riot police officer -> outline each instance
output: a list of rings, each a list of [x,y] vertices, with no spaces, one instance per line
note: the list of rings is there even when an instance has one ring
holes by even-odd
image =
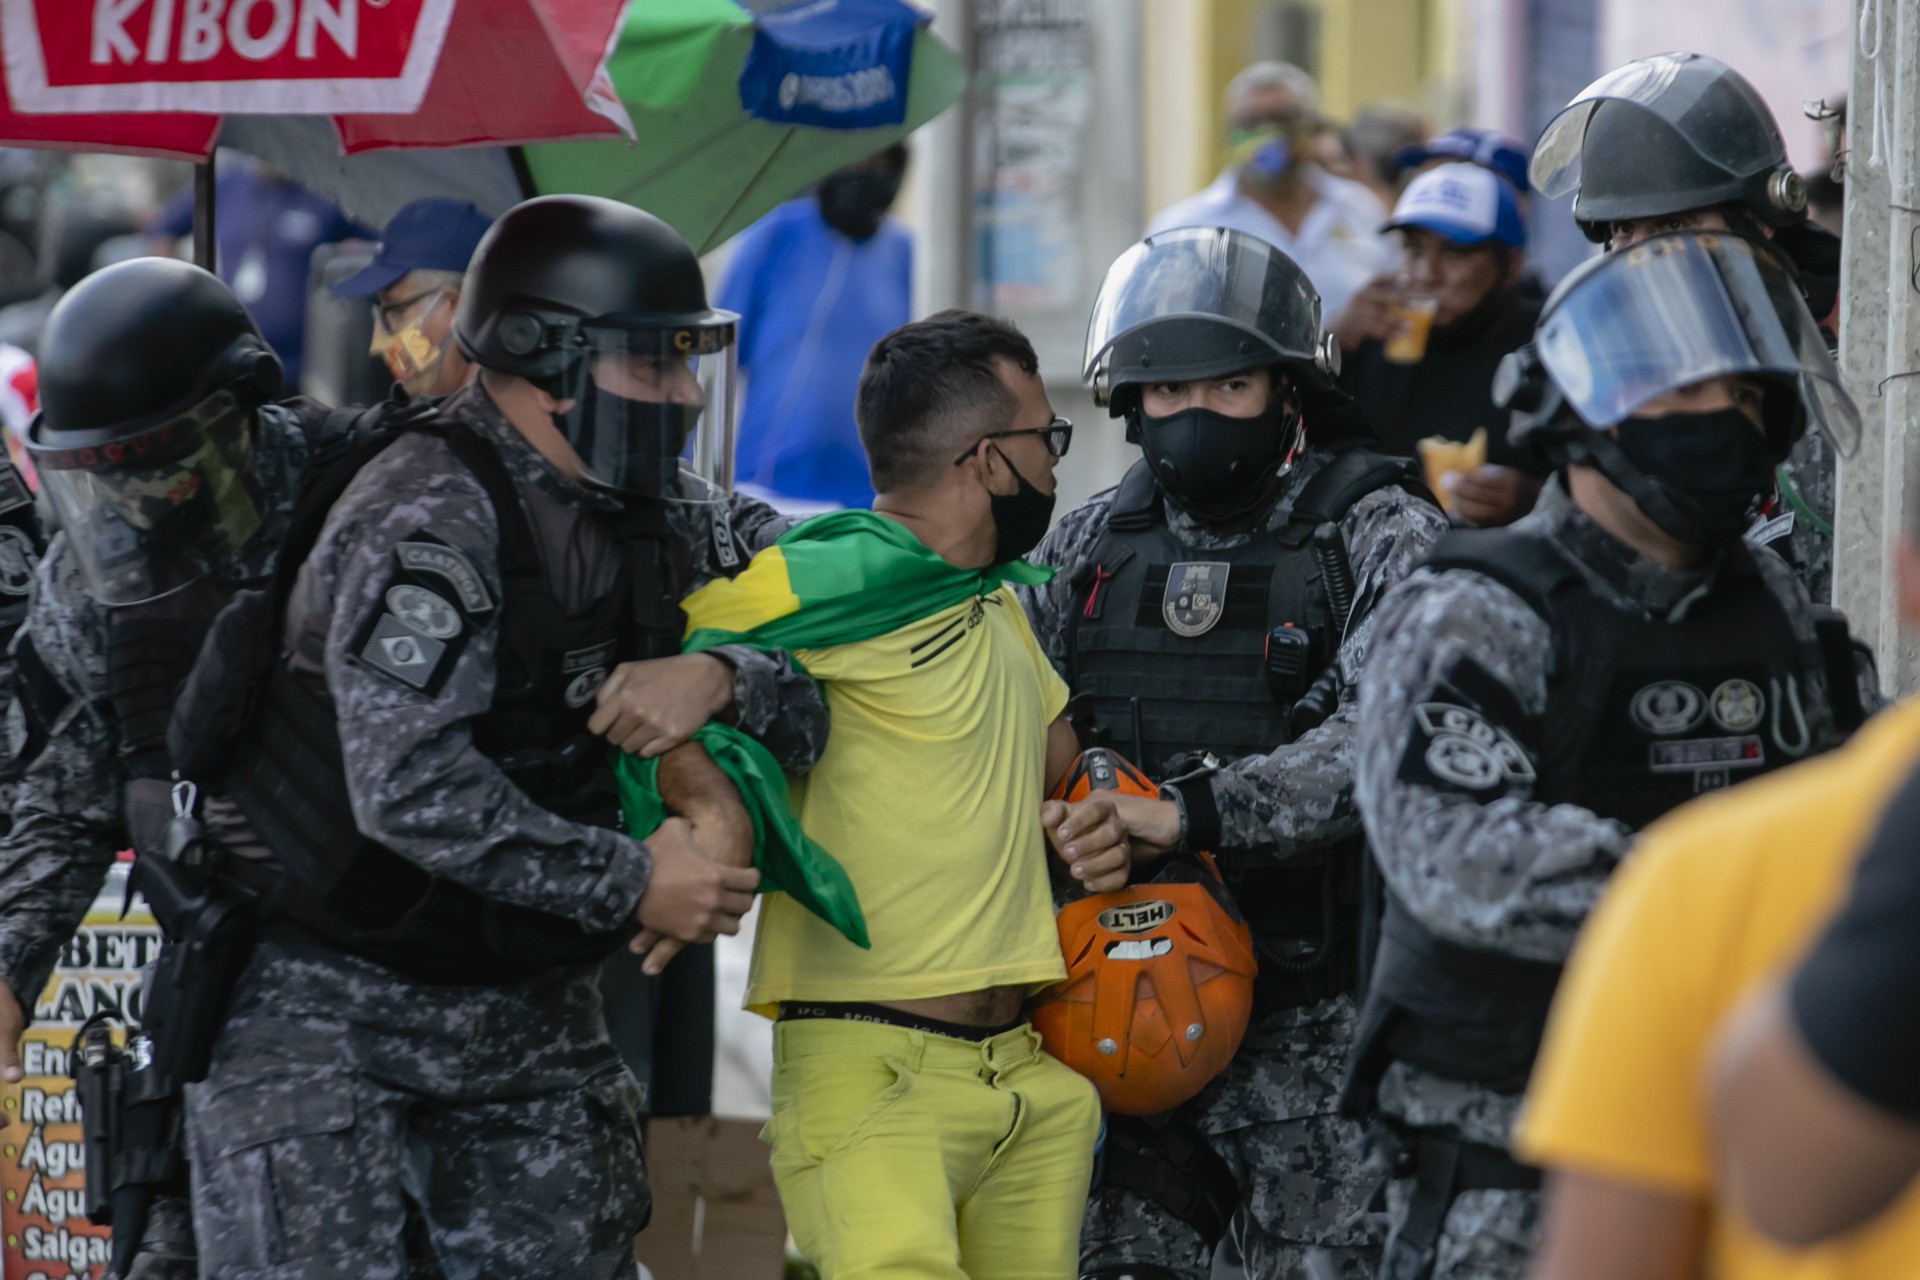
[[[1361,690],[1358,803],[1387,889],[1381,939],[1351,1069],[1349,1102],[1380,1114],[1402,1150],[1388,1201],[1394,1224],[1380,1275],[1394,1279],[1521,1276],[1538,1231],[1538,1174],[1509,1158],[1505,1148],[1561,965],[1581,923],[1639,830],[1682,801],[1830,748],[1862,718],[1864,687],[1843,618],[1816,610],[1783,560],[1740,536],[1782,456],[1810,428],[1847,441],[1858,421],[1790,268],[1762,242],[1719,232],[1661,235],[1581,266],[1549,298],[1534,344],[1509,358],[1498,394],[1515,409],[1515,438],[1534,442],[1563,468],[1531,515],[1508,529],[1449,533],[1427,564],[1382,605]]]
[[[0,1073],[18,1079],[17,1044],[24,1020],[120,847],[150,851],[158,840],[167,797],[165,733],[169,704],[215,614],[236,590],[268,573],[304,474],[328,442],[326,419],[311,402],[276,403],[281,367],[238,300],[215,276],[185,263],[148,258],[109,267],[76,284],[51,312],[39,351],[40,417],[28,445],[59,529],[38,571],[31,607],[16,646],[18,706],[25,742],[11,831],[0,845]],[[169,1203],[155,1215],[143,1275],[193,1275],[191,1237],[182,1208]]]
[[[481,373],[429,420],[369,441],[305,500],[270,592],[224,614],[176,710],[174,746],[183,772],[214,775],[264,847],[256,857],[229,841],[229,877],[260,898],[261,934],[187,1113],[204,1276],[398,1274],[406,1206],[419,1206],[441,1267],[453,1275],[635,1275],[630,1242],[651,1208],[637,1129],[643,1098],[606,1038],[596,964],[634,934],[697,942],[736,928],[758,873],[709,861],[680,817],[640,842],[619,831],[599,729],[658,753],[714,715],[729,715],[792,763],[810,762],[824,738],[824,710],[810,682],[784,658],[734,650],[682,659],[678,595],[749,551],[734,514],[764,533],[774,519],[691,472],[723,460],[735,316],[709,309],[696,257],[665,223],[624,205],[589,197],[529,200],[500,217],[475,252],[454,324],[457,342]],[[239,750],[219,751],[222,695],[237,680],[251,683],[260,709],[239,714]],[[274,640],[261,667],[242,640],[263,618]]]
[[[1629,62],[1595,81],[1572,100],[1547,126],[1530,162],[1533,186],[1549,199],[1575,193],[1572,213],[1586,236],[1616,252],[1655,234],[1677,230],[1727,230],[1771,241],[1795,268],[1815,318],[1828,317],[1838,300],[1840,241],[1808,219],[1806,185],[1789,163],[1780,131],[1764,100],[1739,73],[1710,56],[1672,52]],[[1809,432],[1779,468],[1777,497],[1765,507],[1749,536],[1775,546],[1798,569],[1814,601],[1830,601],[1836,461],[1824,433]]]
[[[1129,828],[1143,848],[1214,850],[1254,930],[1262,971],[1254,1024],[1233,1063],[1207,1091],[1170,1114],[1144,1121],[1111,1116],[1101,1179],[1092,1196],[1081,1245],[1088,1276],[1201,1277],[1230,1225],[1250,1275],[1367,1275],[1379,1242],[1365,1212],[1374,1187],[1359,1170],[1359,1128],[1335,1115],[1337,1075],[1353,1029],[1361,871],[1350,762],[1354,712],[1349,686],[1367,649],[1372,604],[1408,571],[1446,527],[1407,464],[1368,451],[1358,413],[1333,380],[1338,349],[1321,331],[1319,298],[1297,265],[1270,245],[1236,230],[1191,227],[1152,236],[1120,257],[1106,275],[1090,324],[1085,375],[1143,451],[1122,482],[1063,517],[1032,558],[1059,571],[1026,599],[1036,634],[1073,689],[1072,717],[1083,741],[1104,740],[1166,783],[1160,800],[1123,796]]]

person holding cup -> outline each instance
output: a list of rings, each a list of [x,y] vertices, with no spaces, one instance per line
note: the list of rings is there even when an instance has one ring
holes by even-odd
[[[1505,418],[1492,401],[1493,375],[1503,356],[1528,342],[1539,314],[1539,300],[1518,286],[1525,267],[1525,233],[1517,191],[1494,171],[1471,163],[1448,163],[1423,172],[1410,183],[1383,229],[1400,240],[1400,267],[1371,281],[1335,319],[1332,328],[1344,351],[1340,382],[1355,398],[1390,453],[1427,461],[1429,482],[1455,519],[1475,525],[1505,525],[1530,510],[1548,471],[1544,463],[1506,439]]]

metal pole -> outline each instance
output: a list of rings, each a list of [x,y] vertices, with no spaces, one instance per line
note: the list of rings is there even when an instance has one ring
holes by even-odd
[[[1862,440],[1857,454],[1839,463],[1835,543],[1835,602],[1847,613],[1855,631],[1876,648],[1883,689],[1897,695],[1920,689],[1920,647],[1900,623],[1889,548],[1915,505],[1910,498],[1920,464],[1920,433],[1913,425],[1920,406],[1920,291],[1916,291],[1916,248],[1920,246],[1920,151],[1911,132],[1920,125],[1920,0],[1858,0],[1847,137],[1840,333],[1842,374],[1862,416]]]
[[[215,155],[210,154],[204,163],[196,165],[194,175],[194,207],[192,229],[194,263],[211,272],[217,270],[215,189],[216,169]]]

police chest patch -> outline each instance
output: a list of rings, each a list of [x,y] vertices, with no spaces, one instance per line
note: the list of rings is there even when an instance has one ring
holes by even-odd
[[[411,573],[438,577],[452,587],[462,610],[468,614],[485,613],[493,607],[486,585],[478,572],[462,553],[442,543],[436,542],[404,541],[396,545],[395,554],[400,566]]]
[[[1530,787],[1538,776],[1526,752],[1507,730],[1494,724],[1476,709],[1450,703],[1430,702],[1417,704],[1414,710],[1418,734],[1402,770],[1415,781],[1440,784],[1479,793]]]
[[[1223,562],[1182,562],[1170,566],[1162,607],[1163,618],[1170,629],[1180,636],[1193,637],[1205,634],[1217,625],[1225,612],[1227,583],[1231,565]]]
[[[1699,725],[1707,714],[1707,699],[1694,685],[1669,679],[1646,686],[1633,695],[1629,705],[1629,713],[1635,724],[1647,733],[1657,736],[1675,735],[1689,731]]]
[[[31,537],[24,531],[12,525],[0,525],[0,595],[19,597],[29,595],[38,558]]]
[[[1745,733],[1757,727],[1763,719],[1765,707],[1764,697],[1756,685],[1745,679],[1734,678],[1724,682],[1715,688],[1708,700],[1708,710],[1715,724],[1730,733],[1739,734]]]
[[[1744,535],[1745,540],[1752,545],[1766,545],[1790,536],[1796,524],[1796,512],[1789,510],[1779,515],[1751,527]]]

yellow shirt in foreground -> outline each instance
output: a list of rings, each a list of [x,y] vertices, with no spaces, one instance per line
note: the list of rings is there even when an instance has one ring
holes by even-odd
[[[1856,861],[1889,798],[1920,756],[1920,699],[1887,710],[1837,752],[1684,807],[1651,829],[1613,881],[1577,945],[1559,993],[1513,1146],[1523,1160],[1673,1192],[1709,1204],[1708,1274],[1719,1280],[1883,1280],[1920,1273],[1920,1191],[1911,1190],[1877,1222],[1835,1244],[1799,1253],[1781,1249],[1747,1226],[1715,1185],[1703,1081],[1718,1025],[1757,985],[1791,965],[1844,896]]]
[[[1003,586],[987,597],[967,601],[876,639],[794,654],[822,685],[832,724],[823,757],[807,777],[793,786],[794,812],[807,832],[838,859],[853,881],[869,930],[872,950],[862,951],[783,894],[763,898],[745,1006],[771,1016],[781,1000],[893,1001],[1052,981],[1066,976],[1054,923],[1040,817],[1048,726],[1066,706],[1067,688],[1042,653],[1013,591]]]

